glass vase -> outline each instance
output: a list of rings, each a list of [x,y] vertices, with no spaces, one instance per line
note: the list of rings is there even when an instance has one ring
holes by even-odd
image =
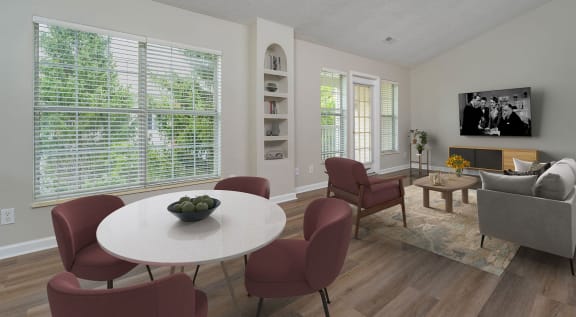
[[[463,172],[463,169],[461,168],[456,168],[455,171],[457,177],[461,177]]]

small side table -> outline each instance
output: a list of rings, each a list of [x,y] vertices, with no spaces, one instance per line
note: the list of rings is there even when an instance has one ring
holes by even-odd
[[[417,153],[416,156],[416,160],[413,160],[412,155],[413,149],[413,144],[410,144],[409,149],[409,160],[410,178],[412,178],[412,163],[417,163],[418,165],[418,177],[427,176],[429,175],[429,170],[430,162],[429,164],[430,156],[430,152],[428,148],[427,148],[421,153]]]

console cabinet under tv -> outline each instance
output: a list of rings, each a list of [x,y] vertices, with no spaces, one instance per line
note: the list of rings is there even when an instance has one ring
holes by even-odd
[[[476,169],[502,171],[505,170],[510,169],[514,170],[513,158],[515,158],[526,161],[538,161],[538,150],[532,149],[520,149],[502,148],[480,147],[458,146],[451,146],[449,149],[449,156],[455,154],[459,154],[465,159],[471,161],[471,169]]]

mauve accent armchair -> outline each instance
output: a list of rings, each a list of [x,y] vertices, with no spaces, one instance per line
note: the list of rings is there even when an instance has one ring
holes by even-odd
[[[329,177],[327,191],[327,197],[333,197],[342,199],[357,206],[356,224],[354,236],[357,240],[360,223],[360,219],[367,216],[387,208],[400,204],[402,212],[403,226],[407,227],[404,200],[404,190],[402,182],[403,176],[389,177],[384,178],[379,176],[368,176],[365,168],[363,164],[357,161],[345,158],[334,157],[326,159],[325,166]]]
[[[81,289],[78,280],[72,273],[62,272],[53,277],[47,285],[48,298],[51,312],[53,317],[124,317],[128,316],[149,317],[207,317],[207,299],[204,293],[194,289],[193,284],[189,277],[181,272],[155,281],[123,288],[113,289]]]
[[[306,209],[304,217],[304,240],[288,239],[278,239],[265,247],[252,253],[249,258],[245,275],[245,285],[248,293],[259,297],[257,317],[262,309],[263,298],[291,297],[319,292],[322,300],[325,316],[329,316],[328,304],[330,302],[326,288],[336,279],[340,272],[344,263],[350,241],[352,226],[352,211],[350,205],[344,201],[333,198],[321,198],[312,202]]]
[[[97,227],[104,218],[124,205],[123,201],[118,197],[110,195],[96,195],[76,199],[60,204],[52,209],[52,219],[59,252],[65,269],[79,278],[96,281],[107,281],[108,288],[113,288],[113,280],[125,274],[134,268],[137,264],[125,261],[117,258],[104,251],[97,242],[96,235]],[[153,280],[152,273],[147,265],[149,277]]]

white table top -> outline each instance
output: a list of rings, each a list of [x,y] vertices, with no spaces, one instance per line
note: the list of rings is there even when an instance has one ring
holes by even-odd
[[[198,190],[165,194],[147,198],[127,205],[117,210],[105,218],[100,224],[97,230],[97,239],[102,248],[114,256],[131,262],[154,265],[169,265],[174,266],[205,263],[235,258],[259,249],[270,243],[280,235],[286,223],[285,212],[276,204],[259,196],[239,192],[214,190]],[[208,218],[195,222],[182,222],[167,210],[167,206],[185,195],[192,197],[207,195],[219,199],[222,203]]]

